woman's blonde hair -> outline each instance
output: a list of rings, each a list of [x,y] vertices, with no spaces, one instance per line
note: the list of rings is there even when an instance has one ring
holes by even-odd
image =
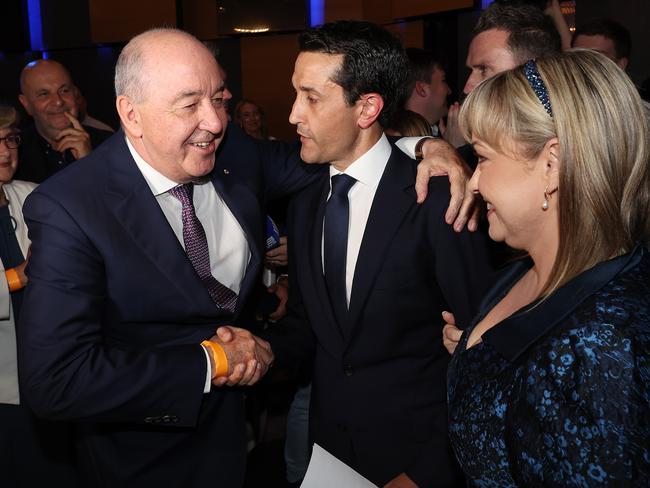
[[[486,81],[472,91],[464,103],[459,116],[462,131],[468,140],[482,140],[499,152],[515,152],[526,161],[537,157],[549,139],[557,137],[560,148],[559,186],[558,190],[559,242],[558,253],[543,295],[547,295],[583,271],[600,262],[630,251],[638,240],[647,244],[650,236],[650,217],[649,128],[640,96],[627,75],[611,61],[601,54],[586,50],[574,50],[536,60],[536,66],[547,90],[553,116],[548,114],[525,75],[523,67],[502,73]]]
[[[0,102],[0,129],[13,128],[17,127],[19,122],[19,115],[17,110],[13,107]]]

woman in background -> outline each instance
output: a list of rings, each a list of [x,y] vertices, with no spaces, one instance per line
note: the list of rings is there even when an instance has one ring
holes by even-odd
[[[269,136],[265,122],[263,112],[259,106],[253,101],[247,99],[243,99],[235,106],[235,122],[250,136],[257,139],[265,140],[269,139],[273,140],[274,138]]]
[[[574,51],[534,61],[485,81],[469,95],[460,113],[461,127],[479,155],[479,164],[470,183],[486,202],[490,237],[529,254],[505,270],[485,300],[472,326],[463,332],[447,373],[451,440],[462,467],[473,486],[515,487],[610,486],[650,486],[650,260],[646,247],[650,233],[649,129],[638,93],[626,75],[615,64],[596,52]]]

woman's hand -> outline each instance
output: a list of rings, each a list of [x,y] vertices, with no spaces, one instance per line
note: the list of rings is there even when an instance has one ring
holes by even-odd
[[[443,338],[443,344],[450,354],[453,354],[460,339],[462,335],[462,330],[456,327],[455,322],[455,318],[452,313],[447,311],[443,311],[442,314],[443,320],[445,321],[445,325],[442,332]]]

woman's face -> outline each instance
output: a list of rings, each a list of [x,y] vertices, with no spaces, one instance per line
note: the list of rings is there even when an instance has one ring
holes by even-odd
[[[256,135],[260,132],[262,123],[260,109],[255,105],[250,103],[246,103],[241,106],[239,114],[241,125],[245,132],[250,135]]]
[[[543,210],[544,192],[548,182],[544,151],[536,160],[526,161],[521,158],[499,152],[480,140],[476,140],[472,143],[479,158],[479,163],[469,183],[471,189],[481,195],[487,206],[487,217],[489,224],[489,236],[496,241],[504,241],[513,248],[529,250],[536,240],[542,237],[540,233],[548,221],[547,211]]]
[[[4,139],[0,143],[0,183],[6,183],[12,180],[18,164],[18,148],[9,148],[6,138],[8,136],[17,135],[18,131],[14,128],[8,128],[0,129],[0,139]]]

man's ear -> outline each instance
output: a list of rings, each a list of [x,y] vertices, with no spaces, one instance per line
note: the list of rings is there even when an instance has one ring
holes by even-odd
[[[363,129],[369,128],[378,118],[384,106],[383,98],[378,93],[369,93],[361,96],[358,103],[361,103],[361,111],[358,120],[358,125]]]
[[[544,170],[548,188],[548,194],[551,194],[558,190],[559,182],[559,176],[561,161],[560,145],[558,139],[555,137],[546,142],[543,151],[544,162],[545,166]]]
[[[18,97],[21,104],[24,108],[27,113],[31,116],[33,116],[31,109],[31,106],[29,102],[25,96],[21,93]]]
[[[116,108],[125,132],[133,137],[138,138],[142,136],[142,127],[139,112],[136,106],[128,96],[121,95],[116,98]]]
[[[421,81],[416,81],[414,90],[420,97],[424,98],[428,97],[429,90],[430,88],[429,84],[426,83]]]
[[[629,60],[627,57],[624,57],[617,60],[616,63],[622,70],[626,70]]]

